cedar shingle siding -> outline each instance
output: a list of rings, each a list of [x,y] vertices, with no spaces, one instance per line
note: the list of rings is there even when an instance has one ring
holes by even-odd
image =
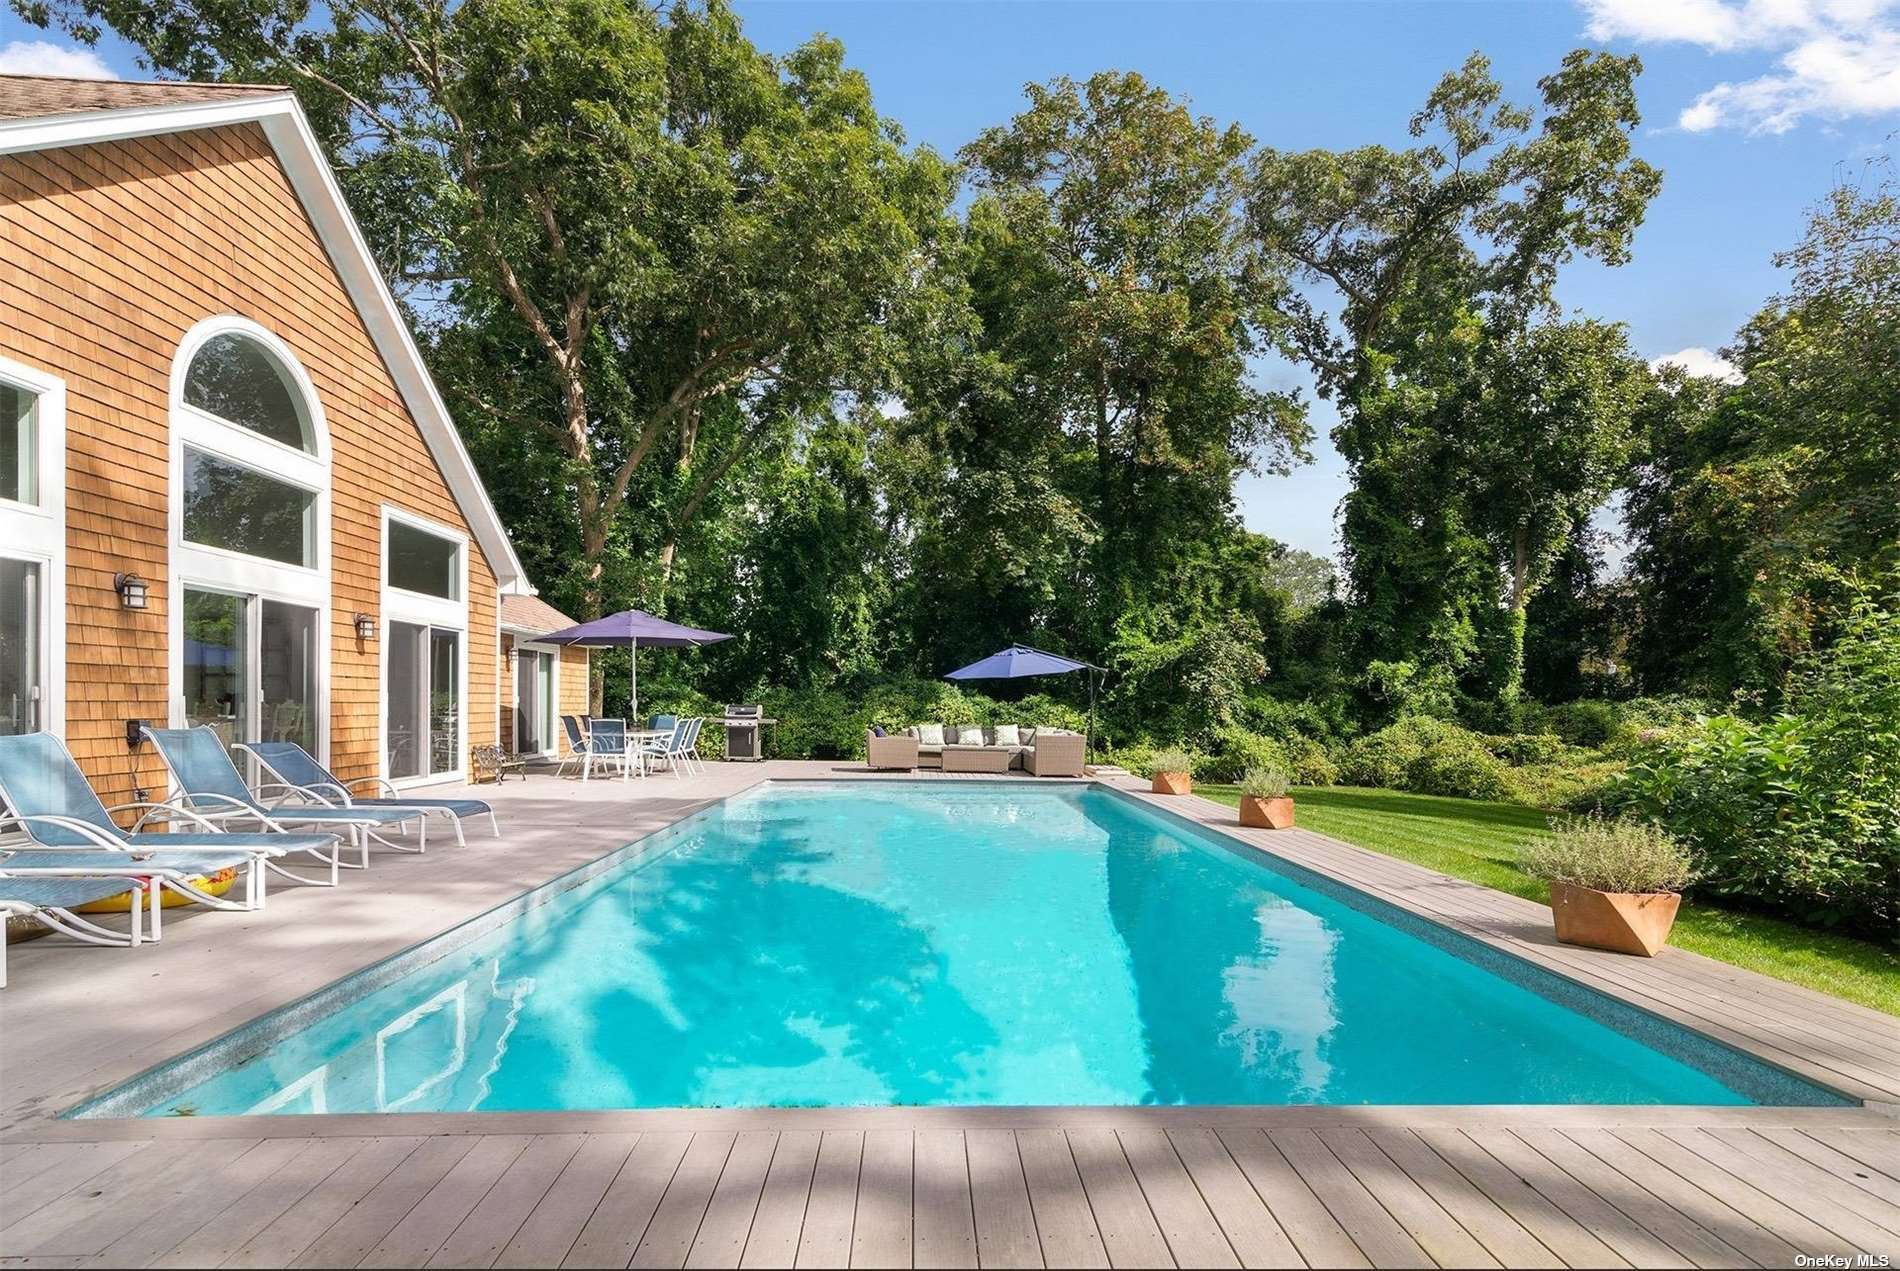
[[[379,641],[388,635],[379,613],[381,506],[387,503],[464,531],[470,528],[260,127],[243,125],[0,156],[0,354],[67,381],[67,738],[107,801],[130,799],[133,786],[162,789],[162,771],[148,747],[133,755],[123,742],[125,718],[167,719],[166,611],[177,599],[167,577],[168,400],[174,355],[183,334],[202,319],[233,313],[261,324],[291,346],[315,385],[328,425],[333,460],[330,759],[346,779],[376,773],[380,707],[378,643],[358,646],[350,621],[359,610],[379,617]],[[468,724],[464,746],[495,741],[498,645],[495,571],[473,538],[469,546]],[[151,607],[142,614],[121,609],[111,579],[128,569],[151,581]]]

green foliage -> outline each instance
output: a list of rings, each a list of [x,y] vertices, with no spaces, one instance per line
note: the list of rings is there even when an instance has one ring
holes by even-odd
[[[1660,826],[1646,821],[1589,816],[1571,818],[1555,823],[1550,834],[1527,841],[1519,853],[1519,864],[1527,875],[1541,880],[1566,883],[1605,892],[1646,894],[1682,891],[1696,876],[1688,851]]]
[[[1831,651],[1804,657],[1793,680],[1786,712],[1764,721],[1721,715],[1659,744],[1653,754],[1631,767],[1616,792],[1625,805],[1656,819],[1692,846],[1704,868],[1707,889],[1794,915],[1804,921],[1892,933],[1900,919],[1900,619],[1892,600],[1861,596]]]
[[[1193,774],[1197,780],[1221,782],[1237,781],[1248,769],[1263,768],[1284,769],[1290,766],[1286,752],[1279,741],[1232,727],[1217,731],[1206,749],[1195,753]]]
[[[1252,768],[1245,772],[1238,783],[1241,793],[1257,799],[1275,799],[1283,797],[1287,794],[1291,783],[1286,772],[1268,768]]]
[[[1514,766],[1552,763],[1562,756],[1567,742],[1553,733],[1520,733],[1485,738],[1486,747],[1498,758]]]
[[[1483,737],[1455,724],[1425,717],[1410,717],[1347,744],[1339,764],[1339,776],[1349,784],[1412,790],[1421,793],[1492,799],[1505,798],[1511,791],[1506,768],[1487,748]]]

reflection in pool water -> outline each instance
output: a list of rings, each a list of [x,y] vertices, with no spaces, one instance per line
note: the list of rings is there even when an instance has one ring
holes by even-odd
[[[679,828],[667,850],[590,883],[279,1041],[259,1056],[156,1105],[150,1113],[426,1111],[759,1105],[1270,1103],[1746,1103],[1713,1077],[1102,791],[986,783],[778,785],[728,802]]]

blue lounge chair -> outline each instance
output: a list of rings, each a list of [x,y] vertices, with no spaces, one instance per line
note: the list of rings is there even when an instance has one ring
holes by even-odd
[[[0,872],[0,918],[28,917],[52,930],[89,944],[138,946],[143,940],[143,901],[149,894],[155,919],[158,911],[158,887],[147,879],[134,876],[116,877],[88,875],[57,877],[11,877]],[[122,894],[129,888],[136,894],[130,909],[130,932],[124,934],[94,924],[73,912],[78,907]],[[7,968],[5,940],[0,938],[0,989],[7,986]]]
[[[154,744],[177,786],[178,796],[146,816],[158,819],[182,809],[209,821],[255,821],[268,830],[285,831],[290,825],[316,826],[345,831],[359,850],[359,863],[350,868],[368,868],[370,839],[399,851],[426,851],[426,818],[418,812],[394,809],[338,807],[315,792],[301,792],[315,802],[300,804],[280,802],[266,806],[247,785],[212,727],[179,729],[143,729],[143,736]],[[421,828],[417,847],[411,849],[374,832],[379,829],[405,828],[414,821]]]
[[[389,797],[363,797],[351,795],[349,787],[296,742],[249,742],[236,747],[254,756],[261,765],[287,789],[310,793],[343,807],[408,810],[423,815],[435,814],[447,817],[460,845],[466,843],[460,822],[467,817],[488,816],[497,839],[500,831],[491,805],[477,799],[446,799],[404,796],[393,785],[379,777],[361,778],[355,784],[373,783],[388,792]]]
[[[338,840],[334,834],[231,833],[192,812],[144,802],[105,808],[62,743],[48,733],[0,737],[0,824],[17,823],[34,846],[0,857],[0,871],[16,876],[97,875],[152,877],[166,888],[212,908],[235,910],[262,908],[265,902],[264,866],[302,883],[316,882],[281,869],[275,861],[291,852],[308,852],[330,867],[330,886],[335,884]],[[194,828],[188,832],[156,833],[125,832],[112,819],[113,813],[135,810],[167,811]],[[246,869],[245,901],[234,902],[210,895],[188,880],[238,866]],[[160,937],[158,920],[154,916],[152,938]]]

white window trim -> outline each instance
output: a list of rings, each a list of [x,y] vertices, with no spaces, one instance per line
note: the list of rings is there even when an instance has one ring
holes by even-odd
[[[0,356],[0,380],[34,393],[37,501],[33,504],[0,499],[0,555],[40,566],[41,608],[40,620],[41,682],[40,724],[45,731],[64,738],[66,722],[66,572],[65,481],[66,385],[63,379]]]
[[[530,652],[549,655],[551,659],[550,694],[546,721],[554,726],[548,730],[550,745],[534,754],[542,758],[558,758],[561,741],[560,706],[561,647],[543,643],[516,635],[512,653]],[[513,711],[519,713],[519,660],[514,660],[510,668],[514,694]]]
[[[321,400],[299,359],[284,341],[252,320],[223,314],[197,323],[184,335],[174,356],[170,386],[167,637],[169,725],[183,728],[187,717],[184,684],[184,593],[187,588],[279,602],[316,610],[318,635],[315,716],[317,759],[329,762],[332,645],[332,476],[328,428]],[[315,493],[312,528],[315,566],[294,565],[184,541],[183,455],[186,446],[254,470]],[[227,333],[243,334],[265,346],[288,373],[305,409],[315,454],[281,443],[184,402],[185,377],[197,352],[210,338]],[[248,608],[245,637],[248,649],[262,616],[258,605]],[[255,717],[257,702],[248,703]]]
[[[382,505],[378,541],[380,565],[380,623],[378,683],[378,768],[380,775],[399,789],[467,781],[467,757],[473,744],[469,729],[471,692],[468,674],[470,656],[469,597],[469,536],[442,523],[388,504]],[[458,764],[453,772],[431,773],[398,779],[391,776],[388,753],[388,661],[392,624],[398,621],[449,629],[458,632],[459,719]],[[392,586],[389,581],[388,527],[395,521],[457,543],[458,594],[462,599],[453,601]]]

